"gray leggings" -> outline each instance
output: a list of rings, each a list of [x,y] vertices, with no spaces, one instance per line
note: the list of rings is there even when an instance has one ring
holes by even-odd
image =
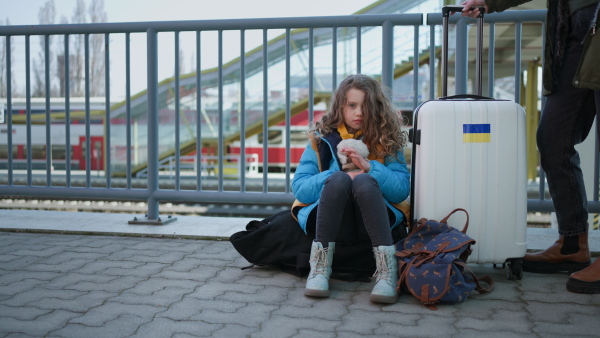
[[[377,181],[367,173],[356,176],[353,181],[349,175],[339,170],[333,174],[326,180],[318,207],[310,213],[316,213],[316,217],[309,217],[308,224],[309,228],[316,226],[316,240],[326,246],[337,239],[344,238],[344,232],[360,233],[365,228],[373,247],[394,245],[391,230],[395,215],[387,208]]]

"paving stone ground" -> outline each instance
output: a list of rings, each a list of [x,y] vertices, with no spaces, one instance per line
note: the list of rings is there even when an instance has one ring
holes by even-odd
[[[495,280],[495,289],[491,293],[471,296],[464,304],[442,306],[436,311],[430,310],[408,295],[402,295],[397,304],[383,306],[370,303],[368,297],[374,283],[332,281],[330,299],[311,299],[303,295],[305,280],[272,268],[239,269],[248,264],[227,241],[166,238],[0,232],[0,337],[354,337],[598,337],[600,333],[600,295],[585,295],[571,293],[565,290],[566,274],[539,275],[526,273],[521,281],[506,280],[504,270],[488,265],[471,265],[476,274],[491,274]]]

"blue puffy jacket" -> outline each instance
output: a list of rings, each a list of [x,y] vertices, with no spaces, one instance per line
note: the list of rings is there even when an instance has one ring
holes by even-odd
[[[314,139],[310,140],[303,153],[292,182],[292,190],[296,198],[293,209],[299,206],[303,206],[297,215],[298,222],[305,232],[308,216],[315,206],[319,203],[323,187],[326,180],[333,172],[341,170],[337,160],[335,149],[325,137],[320,139],[327,145],[331,154],[320,154]],[[386,156],[383,164],[376,160],[371,160],[369,175],[373,176],[378,183],[383,195],[386,205],[395,214],[395,221],[391,228],[393,228],[402,222],[404,215],[399,209],[408,196],[410,189],[410,176],[404,158],[402,149],[397,155],[397,159],[393,156]],[[322,163],[324,159],[327,163]],[[320,168],[329,168],[324,170]]]

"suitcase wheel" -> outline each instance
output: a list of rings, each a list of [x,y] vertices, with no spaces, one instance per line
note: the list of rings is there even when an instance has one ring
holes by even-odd
[[[507,263],[502,265],[504,265],[504,266],[507,279],[512,280],[521,280],[523,276],[523,274],[522,259],[515,259],[513,260],[507,261]]]

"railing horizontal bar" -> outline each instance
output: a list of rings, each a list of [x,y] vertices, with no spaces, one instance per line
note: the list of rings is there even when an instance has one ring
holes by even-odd
[[[54,187],[18,186],[2,186],[2,196],[44,197],[50,197],[54,199],[60,198],[71,199],[109,200],[147,200],[149,196],[148,190],[144,189],[95,188],[59,187]]]
[[[423,23],[423,14],[385,14],[381,15],[358,15],[338,16],[304,17],[248,19],[214,20],[167,21],[145,22],[76,24],[0,26],[0,36],[9,35],[80,34],[129,33],[144,33],[151,28],[158,32],[169,31],[195,31],[255,29],[331,28],[332,26],[343,27],[372,26],[379,26],[388,21],[395,25],[419,25]]]
[[[538,212],[555,212],[552,200],[527,199],[527,208],[529,212],[535,211]],[[587,203],[588,213],[600,213],[600,201],[588,201]]]
[[[494,13],[485,15],[484,20],[491,23],[511,23],[529,21],[545,21],[547,10],[509,10],[499,13]],[[429,13],[426,17],[426,25],[442,25],[442,13]],[[462,18],[474,23],[477,20],[470,18],[464,17],[459,14],[450,15],[449,22],[454,24]]]
[[[236,204],[246,204],[275,205],[292,204],[295,199],[293,193],[261,192],[234,192],[204,191],[182,190],[178,191],[166,190],[159,190],[153,193],[153,197],[161,201],[183,202],[204,203],[202,202],[219,203],[232,203],[234,200]]]

